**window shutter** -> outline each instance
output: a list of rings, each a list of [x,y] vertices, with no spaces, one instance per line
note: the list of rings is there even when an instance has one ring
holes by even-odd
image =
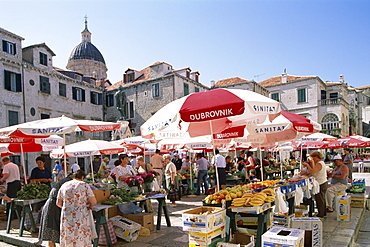
[[[127,74],[124,74],[124,83],[128,82],[127,81]]]
[[[2,40],[2,45],[3,49],[1,49],[5,52],[7,52],[7,42],[4,40]]]
[[[46,92],[50,94],[50,87],[49,78],[45,78],[47,79],[45,83],[46,85]]]
[[[90,103],[94,104],[98,104],[95,102],[94,94],[91,90],[90,93]]]
[[[14,42],[13,46],[14,50],[14,54],[13,55],[17,54],[16,49],[16,44]]]
[[[102,93],[98,93],[98,100],[97,104],[100,105],[102,105],[103,101],[102,103],[102,97],[103,97]]]
[[[72,87],[72,98],[75,100],[77,100],[77,92],[76,87]]]
[[[82,93],[82,101],[86,102],[85,101],[85,90],[81,89]]]
[[[22,92],[21,79],[21,74],[16,74],[16,92]]]
[[[11,89],[10,76],[10,72],[5,70],[4,71],[4,87],[5,89],[10,91]]]

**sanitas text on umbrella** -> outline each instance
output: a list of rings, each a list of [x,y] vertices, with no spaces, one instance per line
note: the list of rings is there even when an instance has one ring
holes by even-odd
[[[32,134],[41,134],[56,133],[61,132],[65,129],[62,127],[58,128],[54,128],[38,129],[32,129]]]
[[[276,107],[274,106],[258,105],[253,105],[253,107],[254,111],[259,112],[269,113],[276,112]]]
[[[286,125],[281,125],[283,126],[277,126],[267,127],[255,128],[255,132],[257,133],[278,132],[283,131],[285,129]]]

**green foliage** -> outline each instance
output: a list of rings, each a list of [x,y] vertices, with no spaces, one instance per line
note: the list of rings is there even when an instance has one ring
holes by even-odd
[[[48,185],[44,184],[34,183],[30,182],[32,183],[26,184],[24,185],[22,190],[17,192],[17,199],[25,200],[36,199],[44,199],[48,198],[51,189]]]

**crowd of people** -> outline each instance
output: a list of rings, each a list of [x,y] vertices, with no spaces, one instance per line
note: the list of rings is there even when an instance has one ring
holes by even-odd
[[[192,161],[188,155],[181,157],[177,152],[161,155],[159,149],[150,158],[149,163],[145,163],[144,155],[133,157],[126,154],[119,154],[118,159],[113,162],[106,157],[100,162],[100,157],[95,157],[93,163],[93,173],[100,173],[115,179],[118,188],[122,187],[131,190],[125,180],[130,177],[154,170],[159,174],[155,180],[157,187],[169,190],[179,188],[178,173],[189,171],[192,167],[196,172],[197,186],[195,192],[196,196],[202,194],[208,195],[211,191],[212,187],[217,190],[226,188],[226,175],[238,172],[245,175],[243,182],[247,183],[263,179],[261,169],[266,166],[275,166],[277,162],[272,153],[268,151],[262,162],[249,151],[240,151],[236,160],[229,156],[224,157],[216,148],[214,157],[210,160],[204,153],[197,153]],[[45,167],[45,158],[41,156],[35,159],[37,166],[31,172],[30,181],[45,184],[52,187],[49,197],[41,209],[41,216],[39,236],[40,241],[49,241],[49,246],[54,246],[58,243],[62,246],[72,246],[75,242],[83,243],[88,247],[92,240],[92,229],[89,220],[91,210],[97,202],[89,185],[84,182],[86,175],[76,162],[71,167],[69,162],[56,161],[52,171]],[[333,201],[337,192],[346,190],[348,183],[352,178],[352,171],[353,157],[350,150],[346,149],[343,155],[338,154],[330,158],[335,166],[333,170],[328,171],[322,153],[318,151],[313,151],[302,165],[303,169],[299,172],[302,175],[315,177],[320,186],[320,192],[315,195],[315,199],[319,217],[325,217],[328,212],[333,212]],[[0,183],[7,182],[7,191],[3,199],[10,201],[16,197],[16,193],[21,189],[21,182],[19,166],[11,162],[8,157],[2,157],[3,167],[2,176]],[[213,183],[209,178],[209,173],[213,168],[218,176]],[[176,200],[171,200],[170,206],[176,206]],[[327,179],[331,179],[330,184]]]

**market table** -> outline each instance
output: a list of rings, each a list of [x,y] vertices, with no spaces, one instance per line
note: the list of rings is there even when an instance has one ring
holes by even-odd
[[[266,203],[261,206],[247,207],[232,207],[234,206],[229,207],[234,214],[239,213],[241,213],[256,214],[258,219],[257,233],[256,242],[256,247],[261,247],[262,245],[262,235],[266,232],[268,227],[267,225],[270,220],[270,214],[272,209],[273,203]]]
[[[142,200],[136,201],[134,202],[139,202],[139,204],[142,208],[144,205],[144,208],[145,212],[149,213],[148,210],[148,208],[146,204],[146,200],[151,199],[156,199],[158,202],[157,224],[156,229],[159,230],[160,230],[161,224],[162,210],[163,211],[166,221],[168,227],[171,227],[171,223],[169,214],[165,199],[166,199],[166,195],[164,194],[157,194],[146,198]]]
[[[96,219],[96,226],[97,238],[94,239],[93,247],[98,247],[99,240],[100,234],[100,226],[103,225],[103,227],[107,241],[108,245],[108,247],[112,247],[113,246],[111,238],[109,233],[108,226],[105,214],[105,209],[107,209],[115,206],[113,205],[103,205],[99,203],[95,205],[92,211],[95,219]]]
[[[242,178],[226,178],[226,185],[228,186],[232,185],[231,186],[239,185],[243,183],[242,180]]]
[[[13,210],[16,212],[17,216],[20,221],[19,236],[23,235],[24,226],[26,214],[27,213],[30,218],[31,224],[31,229],[35,232],[39,231],[38,230],[33,217],[32,212],[32,205],[41,202],[46,201],[46,199],[41,199],[21,200],[16,199],[10,202],[9,215],[7,223],[7,226],[6,233],[9,234],[10,230],[11,223]],[[21,207],[21,215],[19,216],[18,212],[16,209],[17,205]]]

